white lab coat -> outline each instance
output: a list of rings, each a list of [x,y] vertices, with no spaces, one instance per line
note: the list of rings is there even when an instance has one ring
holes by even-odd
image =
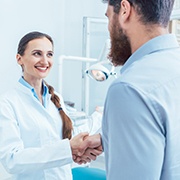
[[[70,162],[72,162],[72,156],[71,151],[70,144],[68,139],[62,140],[62,121],[57,110],[57,109],[50,99],[50,95],[48,94],[47,108],[43,108],[45,107],[34,97],[30,89],[29,89],[18,82],[17,86],[13,89],[0,96],[0,159],[2,163],[5,168],[9,173],[13,174],[13,179],[22,180],[70,180],[72,179]],[[60,103],[64,106],[63,102]]]

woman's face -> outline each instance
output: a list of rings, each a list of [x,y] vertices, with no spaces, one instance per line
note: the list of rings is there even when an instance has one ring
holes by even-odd
[[[45,37],[41,38],[40,38],[29,41],[23,55],[17,54],[17,60],[18,64],[22,66],[24,79],[31,84],[31,82],[39,80],[41,80],[47,76],[53,64],[53,46],[51,42]]]

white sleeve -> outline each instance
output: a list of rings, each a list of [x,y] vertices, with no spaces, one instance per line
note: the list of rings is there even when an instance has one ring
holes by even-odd
[[[67,139],[63,140],[59,140],[53,143],[40,147],[30,147],[24,148],[23,142],[21,136],[19,125],[12,107],[8,101],[0,99],[0,159],[2,163],[6,170],[10,173],[21,173],[41,170],[49,168],[58,167],[68,164],[72,162],[72,155],[69,140]]]

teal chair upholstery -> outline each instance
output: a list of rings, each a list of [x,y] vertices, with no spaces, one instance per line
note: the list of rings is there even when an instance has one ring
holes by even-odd
[[[106,174],[104,170],[96,168],[86,167],[74,167],[76,168],[72,168],[72,170],[73,180],[106,180]]]

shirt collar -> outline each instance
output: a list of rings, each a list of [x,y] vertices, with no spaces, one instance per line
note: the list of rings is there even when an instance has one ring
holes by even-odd
[[[25,80],[22,76],[19,80],[20,83],[31,90],[32,92],[34,88],[26,81]]]
[[[143,57],[144,56],[148,54],[153,53],[153,52],[162,50],[166,49],[175,48],[179,48],[179,44],[178,43],[175,35],[171,34],[165,34],[167,35],[162,35],[154,38],[150,40],[143,45],[133,53],[122,67],[120,71],[121,71],[122,74],[133,62],[137,61]]]
[[[35,97],[39,100],[37,95],[33,87],[26,81],[25,80],[22,76],[19,80],[20,83],[29,89],[30,89],[34,97]],[[48,87],[46,86],[44,82],[42,82],[43,92],[43,96],[42,94],[43,99],[43,103],[46,108],[47,101]]]

